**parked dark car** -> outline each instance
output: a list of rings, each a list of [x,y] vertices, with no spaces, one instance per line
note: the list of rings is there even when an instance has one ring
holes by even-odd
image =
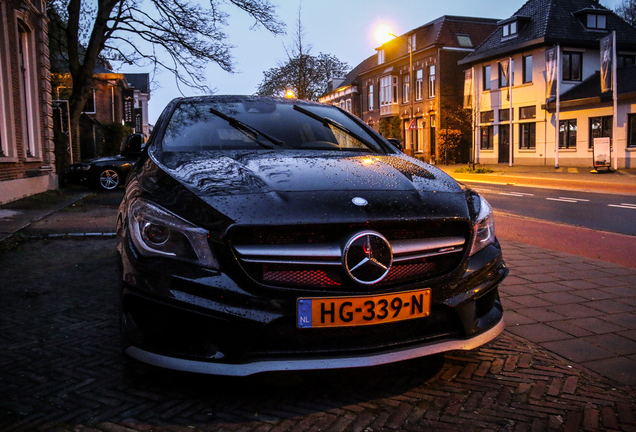
[[[127,177],[133,166],[139,158],[144,142],[144,138],[143,134],[136,133],[128,136],[122,143],[119,155],[111,156],[106,156],[88,160],[73,164],[67,167],[64,173],[64,181],[69,184],[74,184],[85,185],[105,190],[113,190],[120,186],[125,184]]]
[[[264,371],[359,367],[394,362],[450,350],[475,348],[495,338],[504,329],[498,285],[508,273],[495,233],[491,208],[483,198],[436,168],[407,156],[355,117],[336,107],[309,102],[259,97],[215,96],[175,99],[164,109],[138,163],[131,173],[118,218],[118,250],[122,263],[121,319],[123,348],[129,356],[146,363],[170,369],[222,375],[247,375]]]

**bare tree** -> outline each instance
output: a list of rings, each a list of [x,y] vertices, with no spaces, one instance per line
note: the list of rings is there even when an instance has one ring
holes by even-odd
[[[622,3],[617,6],[615,10],[616,14],[620,16],[628,23],[633,26],[636,26],[636,0],[623,0]]]
[[[145,61],[174,74],[177,83],[196,88],[209,91],[204,74],[206,64],[215,62],[223,71],[233,72],[230,41],[223,28],[227,26],[228,13],[223,10],[223,5],[230,4],[254,18],[254,27],[262,26],[273,34],[284,34],[284,24],[276,17],[274,6],[267,0],[210,0],[209,7],[203,7],[194,0],[51,0],[48,5],[53,38],[58,38],[50,44],[56,51],[52,55],[65,62],[72,79],[72,93],[69,99],[70,117],[74,154],[79,154],[79,121],[82,110],[88,98],[93,74],[99,58],[121,61],[130,64],[139,64]]]
[[[297,23],[294,38],[294,43],[291,48],[285,47],[287,61],[279,62],[278,66],[263,72],[264,78],[257,90],[257,95],[284,96],[287,91],[293,91],[297,99],[315,100],[327,91],[327,86],[330,78],[344,76],[350,67],[333,55],[321,53],[317,56],[311,55],[312,46],[305,43],[305,33],[301,18],[301,7],[299,7]]]

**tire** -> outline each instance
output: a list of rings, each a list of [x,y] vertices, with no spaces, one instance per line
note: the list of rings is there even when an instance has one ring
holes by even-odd
[[[105,168],[100,171],[98,178],[98,182],[97,186],[103,190],[112,190],[117,188],[120,184],[120,177],[119,173],[115,170],[111,168]]]

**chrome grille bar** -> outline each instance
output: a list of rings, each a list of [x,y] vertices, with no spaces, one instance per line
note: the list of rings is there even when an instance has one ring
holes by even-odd
[[[341,265],[342,259],[342,247],[337,244],[260,244],[256,245],[235,245],[234,248],[241,260],[248,263],[308,265]],[[462,237],[444,237],[441,238],[397,240],[391,241],[395,263],[409,260],[460,252],[466,240]]]

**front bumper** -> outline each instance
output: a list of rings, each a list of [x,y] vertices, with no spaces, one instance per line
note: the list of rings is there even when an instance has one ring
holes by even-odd
[[[478,347],[492,340],[504,330],[504,322],[502,318],[494,327],[469,339],[459,340],[452,340],[404,350],[386,353],[342,358],[291,360],[266,360],[240,364],[226,364],[172,357],[147,351],[132,345],[126,349],[125,353],[131,357],[147,364],[173,370],[216,375],[239,376],[245,376],[262,372],[297,370],[309,370],[365,367],[374,366],[417,358],[453,350],[470,350]]]
[[[492,245],[472,257],[463,276],[449,285],[413,285],[400,287],[400,291],[432,288],[431,316],[398,322],[346,328],[299,329],[296,325],[296,298],[304,296],[282,291],[278,296],[270,294],[256,295],[253,290],[247,291],[226,274],[212,271],[184,271],[167,267],[161,269],[136,260],[130,249],[121,250],[124,286],[122,293],[122,333],[124,350],[129,356],[145,363],[169,369],[210,374],[240,376],[269,371],[344,368],[380,365],[457,349],[466,350],[475,348],[495,338],[503,329],[503,312],[498,292],[498,284],[508,273],[498,245]]]

